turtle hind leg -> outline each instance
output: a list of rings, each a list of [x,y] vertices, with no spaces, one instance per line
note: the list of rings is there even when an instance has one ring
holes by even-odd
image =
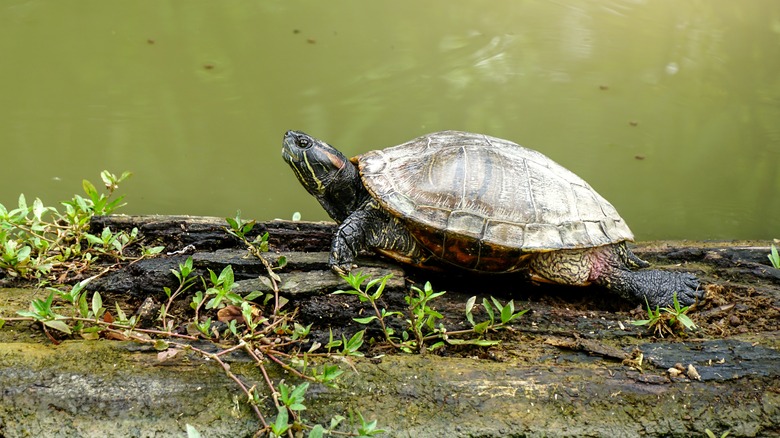
[[[653,306],[670,306],[673,302],[673,296],[676,292],[679,304],[688,305],[703,296],[703,291],[699,289],[699,283],[695,276],[689,273],[649,270],[634,271],[630,268],[647,267],[648,263],[640,259],[631,252],[623,242],[612,245],[581,249],[551,251],[536,254],[529,262],[528,269],[532,279],[569,285],[584,286],[594,283],[605,287],[630,301],[644,304],[646,302]]]
[[[624,243],[594,248],[592,278],[593,282],[604,286],[616,293],[634,302],[646,303],[652,306],[672,306],[675,293],[680,305],[689,305],[694,303],[697,298],[703,297],[703,291],[699,287],[699,281],[693,274],[680,272],[653,270],[646,270],[634,271],[629,268],[648,267],[650,264],[640,259],[631,252]]]
[[[527,268],[531,279],[537,281],[576,286],[586,286],[591,283],[590,278],[592,262],[591,262],[588,249],[578,249],[574,250],[561,250],[537,253],[529,259]]]

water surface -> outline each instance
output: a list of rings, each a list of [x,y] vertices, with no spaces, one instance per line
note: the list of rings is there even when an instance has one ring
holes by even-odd
[[[300,186],[280,156],[282,134],[288,129],[300,129],[322,138],[350,155],[399,143],[425,133],[447,129],[475,131],[509,139],[544,152],[588,181],[622,213],[639,240],[670,238],[720,239],[780,237],[780,2],[772,0],[733,1],[609,0],[472,2],[451,0],[377,2],[233,1],[6,1],[0,5],[1,101],[0,118],[0,204],[13,205],[19,193],[53,203],[80,191],[82,177],[97,183],[99,170],[133,171],[135,176],[120,188],[128,203],[123,212],[228,216],[242,209],[244,216],[262,219],[289,218],[298,210],[307,221],[328,218]]]

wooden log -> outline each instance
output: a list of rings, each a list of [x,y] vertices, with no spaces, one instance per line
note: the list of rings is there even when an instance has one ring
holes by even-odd
[[[415,355],[393,354],[341,363],[348,376],[336,389],[313,384],[307,396],[307,419],[324,423],[333,415],[359,410],[366,418],[377,418],[389,436],[509,437],[514,436],[703,436],[706,428],[719,435],[729,429],[731,436],[779,436],[780,428],[780,272],[767,264],[768,242],[651,242],[634,245],[635,252],[663,269],[694,271],[706,286],[708,298],[689,314],[700,328],[680,339],[655,338],[629,321],[646,317],[643,310],[600,289],[534,285],[515,275],[488,276],[459,272],[422,272],[406,269],[372,256],[363,257],[358,264],[373,276],[394,274],[382,304],[390,310],[405,310],[406,285],[431,280],[436,289],[449,291],[435,303],[449,331],[468,327],[464,314],[465,302],[471,295],[493,296],[531,310],[503,335],[499,346],[488,348],[447,347],[435,354]],[[7,323],[0,335],[0,436],[111,434],[181,436],[183,422],[193,424],[206,436],[249,436],[258,424],[244,407],[234,408],[232,384],[218,369],[193,356],[161,360],[153,349],[115,342],[69,342],[53,348],[29,324]],[[160,301],[162,288],[176,286],[171,270],[191,255],[200,274],[232,266],[243,292],[264,288],[264,267],[223,231],[224,220],[218,218],[113,216],[94,219],[93,230],[138,228],[147,244],[164,244],[168,253],[193,245],[194,251],[135,262],[89,284],[104,295],[104,302],[120,301],[126,307],[152,296]],[[282,254],[289,262],[280,272],[284,293],[304,324],[312,324],[312,341],[326,343],[330,332],[347,336],[364,327],[353,320],[370,309],[353,297],[327,293],[347,286],[327,269],[327,255],[334,224],[274,221],[258,224],[253,233],[270,232],[271,251],[266,255],[273,264]],[[31,291],[0,291],[0,316],[26,308]],[[263,380],[245,358],[234,356],[230,366],[250,383]],[[285,374],[269,364],[277,380]],[[486,318],[483,310],[476,308],[475,318]],[[265,405],[264,412],[270,419],[276,414]],[[369,326],[368,336],[378,335],[377,328]]]

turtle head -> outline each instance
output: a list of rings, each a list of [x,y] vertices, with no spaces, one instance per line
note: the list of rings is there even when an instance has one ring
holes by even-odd
[[[287,131],[284,137],[282,148],[282,155],[284,159],[291,167],[299,181],[310,194],[316,197],[331,217],[340,223],[363,203],[368,194],[362,183],[356,166],[345,156],[341,152],[324,142],[299,131]]]
[[[298,179],[308,192],[315,196],[320,196],[324,194],[329,186],[336,180],[339,173],[345,166],[352,165],[346,157],[340,152],[326,143],[299,131],[288,131],[284,137],[282,155],[285,160],[292,168]]]

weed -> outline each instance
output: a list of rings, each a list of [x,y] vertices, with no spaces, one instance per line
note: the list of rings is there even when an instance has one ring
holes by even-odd
[[[780,269],[780,255],[778,252],[777,247],[773,244],[772,243],[770,253],[768,257],[773,267],[777,269]]]
[[[704,430],[708,438],[718,438],[716,434],[709,429],[708,428]],[[721,434],[719,438],[727,438],[730,433],[730,431],[726,431],[722,434]]]
[[[485,339],[484,335],[490,332],[507,328],[509,323],[523,315],[527,310],[515,311],[513,300],[503,306],[497,299],[491,297],[492,302],[483,298],[483,306],[490,319],[475,324],[473,313],[476,297],[469,298],[466,307],[466,317],[472,326],[471,330],[448,331],[441,321],[443,317],[431,304],[433,300],[442,296],[445,292],[435,292],[430,283],[426,282],[422,289],[413,286],[405,297],[407,305],[406,313],[379,308],[378,303],[383,293],[390,275],[372,280],[361,272],[351,273],[342,277],[352,289],[335,291],[334,294],[344,294],[357,296],[360,301],[371,305],[374,314],[364,318],[353,318],[357,322],[364,325],[376,321],[380,326],[386,343],[394,348],[408,353],[432,351],[445,345],[470,345],[485,346],[496,345],[498,341]],[[398,333],[386,323],[391,318],[403,318],[406,328]],[[476,338],[459,339],[454,336],[477,335]],[[496,321],[493,305],[501,318]],[[337,340],[334,346],[341,346]]]
[[[371,436],[383,432],[374,421],[366,421],[359,412],[352,423],[353,432],[336,432],[345,417],[335,416],[327,428],[323,425],[309,425],[302,416],[306,409],[306,392],[313,382],[334,387],[344,371],[338,366],[327,361],[328,353],[317,351],[323,347],[306,339],[312,327],[295,322],[297,310],[286,309],[287,300],[279,295],[280,276],[276,272],[287,263],[282,257],[273,265],[262,254],[268,250],[268,234],[264,233],[251,240],[248,236],[254,227],[254,222],[243,221],[239,213],[233,218],[229,218],[227,232],[245,243],[250,253],[261,260],[266,269],[265,278],[273,292],[267,294],[257,291],[242,297],[235,292],[235,275],[230,265],[218,273],[209,270],[205,278],[196,275],[191,257],[171,271],[178,281],[176,289],[165,288],[166,302],[160,306],[160,328],[137,328],[136,316],[128,318],[119,306],[110,313],[104,306],[102,296],[97,292],[91,294],[84,289],[92,277],[63,290],[51,287],[46,298],[32,300],[29,310],[18,312],[18,317],[0,318],[0,328],[6,321],[31,321],[40,323],[48,337],[56,343],[54,332],[59,332],[59,337],[79,335],[87,339],[102,337],[113,339],[128,339],[152,345],[156,350],[191,351],[219,365],[227,376],[241,389],[262,426],[257,432],[257,436],[296,436],[308,430],[310,437],[337,434],[353,436]],[[68,241],[100,249],[86,253],[121,259],[128,246],[139,238],[135,232],[126,235],[127,239],[107,229],[100,234],[88,237],[88,221],[79,225],[80,238]],[[241,349],[253,360],[263,376],[262,383],[253,385],[234,373],[222,356]],[[97,194],[94,187],[84,183],[89,198],[76,197],[73,204],[88,210],[96,205],[103,214],[120,205]],[[343,337],[338,343],[340,350],[333,353],[346,357],[362,355],[363,331],[347,339]],[[192,318],[171,315],[170,308],[186,294],[190,295]],[[272,362],[281,367],[286,374],[299,381],[295,384],[272,381],[266,368]],[[13,259],[17,266],[30,260],[33,249],[23,250],[11,243]],[[193,341],[211,340],[220,349],[215,353],[199,348]],[[266,419],[260,408],[272,402],[275,414],[272,422]],[[109,196],[121,178],[108,178]],[[37,203],[33,207],[33,220],[46,210]],[[196,429],[187,427],[188,436],[199,436]],[[187,326],[186,335],[173,328]],[[4,236],[9,236],[10,227],[2,226]],[[17,220],[22,213],[14,212],[12,216]],[[2,251],[9,251],[6,243]]]
[[[694,330],[697,328],[694,322],[687,315],[690,306],[681,306],[677,298],[677,293],[673,294],[673,307],[658,308],[658,305],[654,311],[647,302],[648,319],[632,321],[632,325],[643,326],[653,329],[654,333],[662,337],[666,334],[675,335],[675,329],[684,330]]]
[[[106,170],[100,173],[107,193],[100,193],[90,181],[84,179],[81,185],[87,197],[76,195],[69,201],[62,202],[63,212],[52,206],[44,206],[42,201],[36,198],[30,206],[23,194],[19,196],[16,208],[10,210],[0,203],[0,271],[13,278],[38,279],[42,282],[56,281],[63,284],[71,277],[77,277],[90,268],[99,257],[108,258],[115,261],[128,259],[125,251],[130,244],[138,242],[138,231],[134,229],[129,233],[123,231],[115,232],[106,227],[98,236],[89,233],[90,221],[94,215],[107,215],[124,205],[122,196],[115,198],[113,196],[120,183],[130,176],[128,171],[118,177]],[[153,255],[162,251],[163,247],[141,248],[141,257]]]

